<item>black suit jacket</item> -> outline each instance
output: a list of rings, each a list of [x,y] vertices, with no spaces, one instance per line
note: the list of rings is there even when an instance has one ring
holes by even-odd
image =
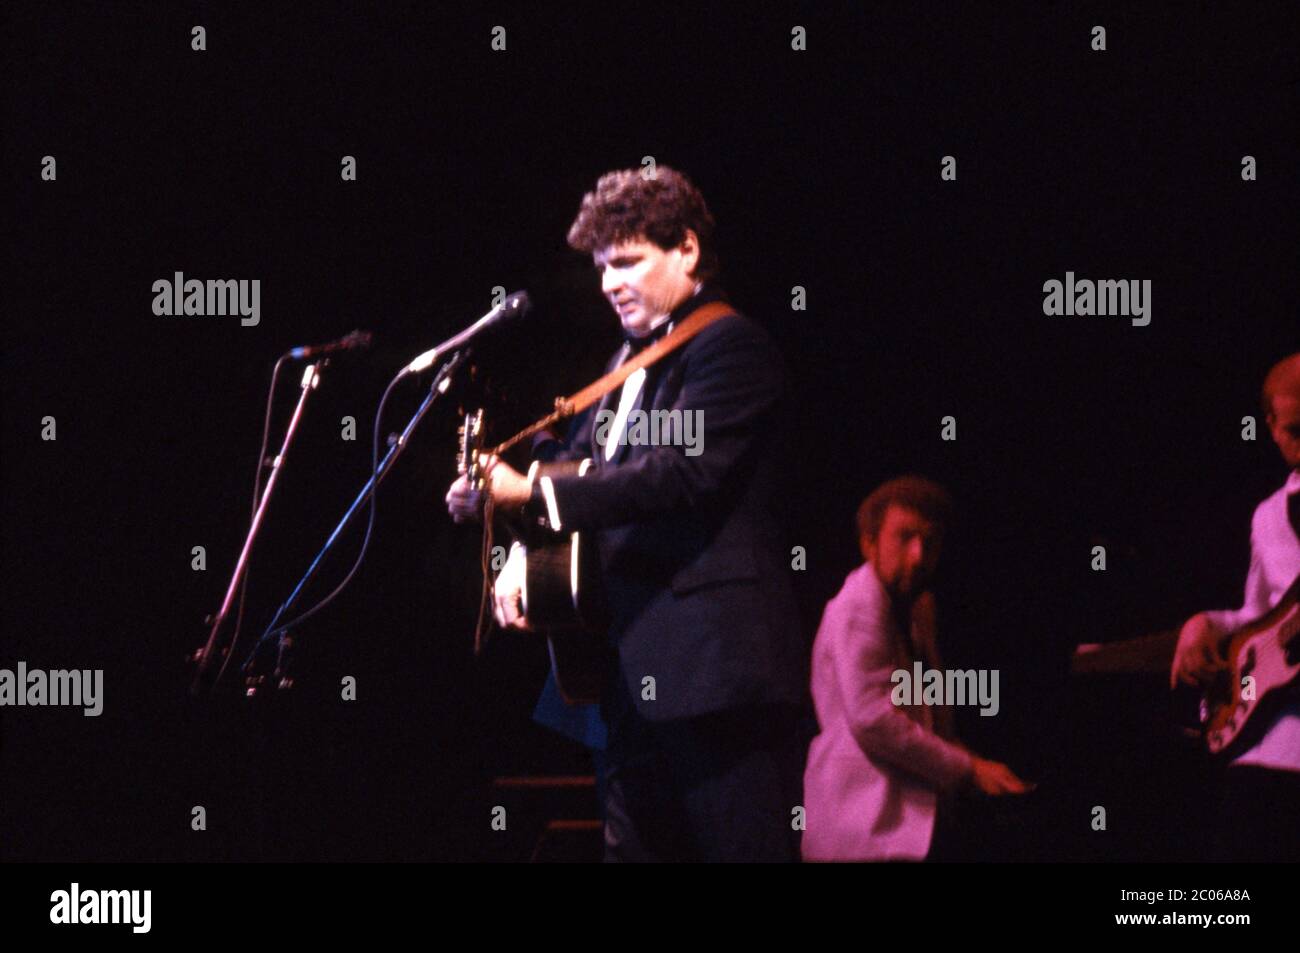
[[[608,675],[603,714],[614,725],[632,709],[653,722],[689,717],[745,705],[775,703],[804,704],[806,696],[806,651],[791,585],[791,556],[778,529],[773,428],[786,387],[784,363],[767,333],[737,313],[717,320],[687,344],[650,367],[636,409],[702,411],[701,453],[690,457],[683,446],[622,446],[610,462],[594,439],[600,411],[618,407],[619,389],[573,420],[566,441],[541,441],[534,449],[539,460],[592,458],[594,467],[584,475],[555,476],[551,480],[561,531],[597,531],[605,591],[612,617],[610,636],[614,662]],[[719,289],[707,286],[673,312],[671,321],[678,322],[703,302],[725,299]],[[547,523],[548,509],[539,478],[524,513],[528,522]],[[646,699],[645,678],[654,678],[654,700]],[[621,348],[606,368],[613,369],[627,353]]]

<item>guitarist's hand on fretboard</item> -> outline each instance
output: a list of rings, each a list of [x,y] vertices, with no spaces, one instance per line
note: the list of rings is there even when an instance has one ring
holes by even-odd
[[[484,503],[486,498],[486,492],[472,487],[468,474],[462,474],[453,483],[446,494],[445,501],[453,521],[458,524],[480,521]]]
[[[490,494],[494,507],[506,515],[516,513],[527,503],[531,493],[531,484],[528,478],[495,456],[485,455],[476,459],[477,468],[482,475],[483,489],[474,489],[471,473],[461,474],[447,491],[446,500],[449,512],[455,522],[480,521],[484,503]]]

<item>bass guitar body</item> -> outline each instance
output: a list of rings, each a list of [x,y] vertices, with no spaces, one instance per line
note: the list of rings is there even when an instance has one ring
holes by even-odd
[[[1199,708],[1206,744],[1212,754],[1234,756],[1253,742],[1258,732],[1252,729],[1267,721],[1259,712],[1274,709],[1284,696],[1295,690],[1300,667],[1300,582],[1299,577],[1268,614],[1228,635],[1224,652],[1230,666],[1206,690]]]
[[[1229,666],[1207,684],[1195,689],[1180,687],[1174,698],[1185,733],[1199,737],[1210,754],[1231,760],[1258,740],[1262,727],[1270,721],[1270,713],[1300,693],[1300,578],[1296,579],[1268,613],[1224,636],[1219,648]],[[1077,646],[1071,666],[1073,674],[1138,673],[1168,673],[1179,637],[1176,629],[1124,641]]]

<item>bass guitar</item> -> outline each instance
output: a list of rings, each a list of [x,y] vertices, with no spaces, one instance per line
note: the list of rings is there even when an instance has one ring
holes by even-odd
[[[1231,759],[1257,741],[1261,727],[1284,699],[1300,691],[1300,578],[1296,579],[1270,611],[1224,636],[1219,646],[1228,666],[1202,688],[1197,709],[1197,730],[1210,754]],[[1071,666],[1073,674],[1169,672],[1179,633],[1169,631],[1120,642],[1080,645],[1075,651]]]

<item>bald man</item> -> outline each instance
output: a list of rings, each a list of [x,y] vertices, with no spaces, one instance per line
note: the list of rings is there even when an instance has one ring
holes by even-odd
[[[1190,684],[1206,681],[1227,664],[1219,649],[1224,635],[1271,610],[1300,572],[1300,356],[1298,352],[1277,363],[1266,377],[1262,392],[1262,405],[1269,430],[1290,472],[1284,485],[1255,508],[1251,530],[1252,555],[1241,609],[1197,613],[1181,629],[1170,678],[1171,686],[1180,681]],[[1259,741],[1235,759],[1227,771],[1221,817],[1222,860],[1300,860],[1300,702],[1293,698],[1268,725]]]

